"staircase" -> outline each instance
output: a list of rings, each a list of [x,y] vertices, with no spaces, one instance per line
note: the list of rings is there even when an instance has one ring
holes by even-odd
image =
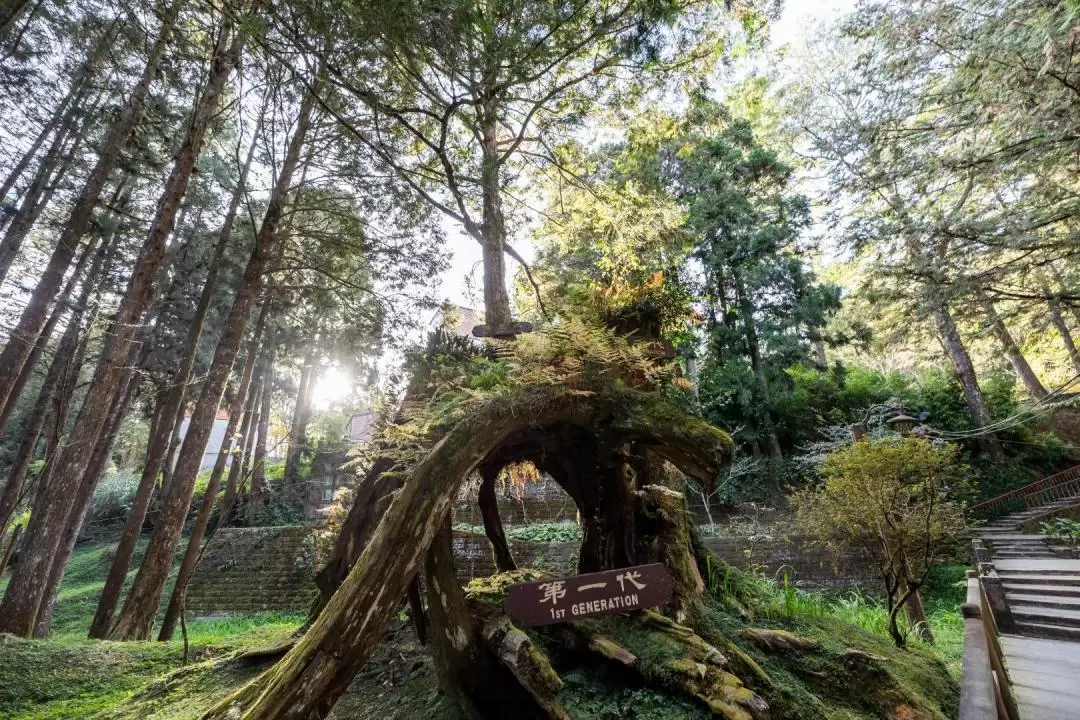
[[[998,575],[1019,634],[1035,637],[1056,638],[1080,641],[1080,559],[1074,559],[1053,550],[1039,533],[1024,533],[1019,529],[1023,523],[1048,511],[1080,503],[1080,492],[1074,496],[1058,499],[1043,505],[1016,512],[994,521],[979,531],[978,535],[990,548]]]

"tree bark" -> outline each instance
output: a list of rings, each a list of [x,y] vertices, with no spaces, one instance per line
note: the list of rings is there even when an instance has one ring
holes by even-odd
[[[0,496],[0,536],[22,494],[28,468],[33,459],[51,404],[51,399],[59,390],[61,380],[68,371],[68,366],[74,359],[83,319],[89,305],[95,282],[102,270],[112,237],[105,238],[94,254],[93,264],[83,283],[74,311],[67,321],[67,327],[56,348],[56,352],[43,381],[36,401],[29,414],[20,447],[3,492]],[[28,362],[16,390],[20,394],[67,304],[67,300],[81,274],[82,266],[93,248],[88,246],[65,290],[61,300],[54,309]],[[5,426],[11,408],[15,405],[13,400],[0,414],[0,430]]]
[[[107,339],[79,421],[59,456],[56,488],[49,501],[32,515],[27,533],[32,551],[12,579],[0,609],[0,630],[26,636],[32,632],[47,578],[41,571],[50,565],[58,546],[58,529],[69,516],[75,489],[90,450],[98,441],[107,413],[125,370],[124,364],[136,327],[151,298],[154,276],[164,255],[165,245],[197,158],[209,123],[215,113],[224,84],[236,60],[227,53],[214,58],[205,90],[192,114],[186,136],[181,145],[118,313]],[[19,350],[30,329],[24,328],[16,333],[0,356],[0,382],[9,387],[12,367],[20,369],[28,353]],[[61,276],[86,225],[68,222],[49,267]],[[143,78],[148,86],[160,61],[168,31],[180,6],[178,1],[172,7]],[[41,288],[51,284],[43,279],[19,323],[45,309],[53,293],[42,294]],[[85,202],[87,222],[98,192]],[[123,139],[118,139],[116,150],[118,155]],[[81,196],[76,210],[84,204]],[[59,256],[64,262],[54,262]]]
[[[993,304],[984,291],[980,290],[978,294],[980,303],[986,316],[986,321],[1002,348],[1014,370],[1020,378],[1028,392],[1035,400],[1046,398],[1047,391],[1038,378],[1025,358]]]
[[[905,617],[909,626],[918,638],[929,644],[934,644],[934,639],[918,588],[913,588],[904,606]]]
[[[88,259],[94,257],[93,263],[82,292],[77,311],[80,317],[85,314],[93,286],[110,251],[116,231],[115,227],[97,241],[97,236],[85,245],[73,271],[58,301],[53,308],[50,315],[22,369],[16,378],[6,403],[0,403],[0,433],[4,429],[52,334],[69,301],[75,286],[81,277]],[[120,209],[126,207],[130,192],[130,186],[120,185],[113,197],[115,203],[113,207]]]
[[[1068,354],[1071,363],[1075,372],[1080,375],[1080,355],[1067,322],[1064,317],[1060,300],[1045,284],[1042,291],[1048,297],[1051,314],[1051,321],[1060,336]]]
[[[275,183],[254,247],[225,323],[223,332],[194,409],[169,491],[163,498],[162,509],[143,562],[114,629],[110,635],[111,639],[149,639],[155,614],[163,591],[172,557],[180,538],[202,457],[224,389],[240,346],[254,299],[261,290],[264,270],[272,254],[285,203],[312,118],[314,97],[309,91],[302,102],[297,125]]]
[[[203,718],[242,717],[247,720],[321,717],[334,705],[379,641],[437,533],[443,528],[459,483],[507,439],[524,430],[568,424],[580,427],[608,427],[621,437],[645,442],[683,471],[710,485],[730,456],[730,439],[698,419],[665,410],[666,422],[649,421],[650,409],[658,400],[632,390],[621,393],[618,400],[574,397],[559,388],[538,388],[517,398],[493,400],[475,413],[470,422],[459,423],[444,436],[410,474],[369,543],[336,594],[305,635],[277,665],[208,711]]]
[[[501,469],[491,466],[481,468],[482,481],[478,492],[478,504],[487,537],[491,544],[496,567],[499,572],[517,570],[504,530],[499,512],[495,490],[495,481]]]
[[[492,98],[484,101],[481,116],[482,133],[481,146],[482,154],[481,183],[483,216],[480,231],[484,279],[485,323],[493,327],[508,326],[512,319],[505,277],[505,258],[506,232],[502,201],[500,152],[498,146],[498,117],[495,102]]]
[[[222,505],[215,528],[219,525],[228,525],[233,516],[242,485],[247,477],[249,464],[253,450],[258,401],[261,397],[261,378],[257,369],[252,379],[244,406],[243,419],[239,434],[237,451],[231,461]]]
[[[151,49],[141,75],[99,149],[99,158],[82,188],[43,273],[0,355],[0,405],[6,402],[11,393],[14,381],[29,356],[53,300],[60,288],[81,241],[90,226],[94,209],[108,178],[119,159],[123,148],[141,115],[150,86],[157,76],[174,23],[185,0],[175,0],[165,13],[158,37]],[[10,620],[14,616],[9,612],[2,613],[9,619],[0,622],[0,629],[8,627],[7,623],[24,624],[29,613],[19,612],[20,620]],[[28,526],[27,533],[33,547],[38,548],[35,528]],[[51,550],[52,542],[45,548]]]
[[[489,670],[488,655],[480,643],[454,564],[450,520],[447,514],[428,551],[424,569],[432,654],[439,681],[440,690],[454,699],[466,718],[493,717],[482,713],[482,702]],[[487,692],[489,698],[495,693]]]
[[[120,538],[117,545],[107,578],[88,632],[88,637],[96,639],[105,639],[111,627],[112,620],[135,549],[156,483],[156,475],[147,475],[144,470],[142,475]],[[151,439],[166,421],[164,409],[164,390],[162,390],[155,410],[150,435]]]
[[[313,378],[317,348],[317,336],[311,340],[304,360],[290,431],[288,455],[284,472],[284,489],[289,494],[294,493],[301,483],[300,467],[304,454],[308,452],[307,428],[310,422],[313,390]]]
[[[928,288],[933,293],[931,312],[939,333],[940,339],[957,377],[962,387],[973,423],[979,428],[990,423],[990,416],[985,404],[973,364],[946,301],[940,293]]]
[[[197,357],[202,328],[211,304],[224,254],[232,235],[232,230],[239,204],[246,187],[247,178],[254,155],[255,144],[254,139],[250,146],[214,247],[203,288],[185,340],[185,352],[180,366],[172,378],[160,409],[162,420],[151,432],[148,442],[146,458],[137,491],[111,566],[89,633],[89,637],[104,639],[111,628],[112,621],[156,484],[167,458],[172,461],[172,448],[178,437],[178,430],[183,420],[185,392]],[[231,439],[227,434],[226,443]]]
[[[229,419],[223,440],[202,501],[195,520],[162,623],[158,638],[159,642],[171,640],[177,620],[183,610],[187,587],[201,552],[200,548],[215,502],[238,423],[244,407],[267,316],[268,304],[264,302],[258,316],[249,345],[241,377],[229,409]],[[231,505],[235,497],[235,492],[219,505],[219,519],[224,517],[232,511]],[[238,460],[234,459],[234,464],[238,464]]]
[[[134,378],[134,371],[129,371],[123,390],[117,395],[105,431],[94,449],[79,486],[68,522],[64,529],[59,548],[51,566],[48,581],[37,619],[34,636],[38,638],[45,638],[49,633],[59,590],[79,534],[90,506],[90,501],[94,490],[108,464],[110,455],[117,439],[133,398],[137,393],[140,382]],[[133,363],[136,353],[131,353]]]
[[[266,503],[267,487],[265,468],[266,464],[270,414],[272,405],[273,358],[272,351],[264,360],[264,368],[261,398],[259,402],[259,412],[257,416],[256,435],[252,466],[250,501],[248,506],[249,516],[249,524],[255,524],[253,514],[256,508],[260,508]]]
[[[410,608],[410,612],[418,642],[422,645],[427,645],[429,636],[427,626],[426,612],[423,603],[421,583],[417,575],[409,585],[408,596],[408,601]],[[14,540],[17,536],[17,531],[22,528],[17,528],[13,541],[9,548],[9,553],[14,544]],[[4,565],[0,565],[0,577],[2,577]]]

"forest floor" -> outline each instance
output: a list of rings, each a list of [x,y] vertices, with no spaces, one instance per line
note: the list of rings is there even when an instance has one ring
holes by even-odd
[[[122,643],[87,640],[85,635],[108,568],[109,544],[78,549],[67,574],[58,603],[53,633],[48,640],[26,640],[0,635],[0,717],[16,720],[52,720],[93,717],[137,720],[195,718],[225,694],[266,667],[274,658],[241,659],[243,653],[284,643],[305,618],[271,613],[189,621],[187,663],[183,641]],[[846,719],[892,717],[891,707],[923,706],[931,710],[909,717],[950,718],[956,699],[962,636],[956,575],[962,576],[962,568],[943,568],[925,597],[938,645],[898,652],[884,636],[883,610],[854,595],[826,597],[762,582],[758,590],[764,601],[753,619],[754,626],[794,631],[818,643],[822,652],[771,654],[749,643],[739,644],[770,675],[777,686],[776,717]],[[456,714],[438,692],[429,654],[416,643],[409,623],[400,617],[388,632],[384,642],[333,711],[332,720],[451,720]],[[563,676],[573,693],[572,717],[600,720],[661,717],[656,709],[663,706],[663,717],[706,717],[673,697],[662,697],[582,667]],[[851,698],[851,669],[837,664],[845,649],[856,648],[881,659],[887,668],[880,698]],[[747,628],[747,618],[709,606],[716,628],[732,638]],[[810,684],[819,701],[807,706],[806,687]]]

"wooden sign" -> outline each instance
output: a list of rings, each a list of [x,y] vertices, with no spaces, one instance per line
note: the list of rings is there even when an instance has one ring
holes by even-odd
[[[662,605],[670,601],[673,590],[673,581],[666,567],[660,563],[580,575],[567,578],[515,584],[509,587],[506,602],[507,613],[517,623],[524,626],[534,626],[571,621],[602,615],[628,612]]]
[[[533,326],[527,322],[513,322],[507,325],[497,326],[491,326],[483,324],[475,326],[472,330],[472,334],[476,337],[482,337],[505,338],[532,332]]]

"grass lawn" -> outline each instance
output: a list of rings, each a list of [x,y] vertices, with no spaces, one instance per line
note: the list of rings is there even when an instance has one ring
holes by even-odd
[[[0,718],[32,720],[86,718],[112,707],[161,676],[184,667],[184,644],[179,631],[171,642],[102,642],[85,637],[109,568],[111,545],[94,545],[76,550],[65,576],[54,617],[53,632],[47,640],[25,640],[8,636],[0,637]],[[275,645],[286,640],[304,620],[304,616],[266,613],[241,617],[194,619],[188,623],[189,662],[207,663],[232,652]],[[142,543],[131,566],[136,569],[146,542]],[[0,581],[0,594],[6,589],[6,578]],[[136,574],[134,568],[128,577],[129,584]],[[168,599],[168,591],[163,598],[162,611]]]
[[[92,545],[76,551],[61,590],[51,637],[42,641],[0,636],[0,718],[16,720],[51,720],[98,717],[102,720],[172,720],[195,718],[234,688],[266,667],[273,659],[244,660],[237,656],[245,651],[275,646],[287,640],[305,618],[301,615],[264,614],[191,620],[188,624],[188,655],[186,664],[182,639],[166,642],[102,642],[85,638],[109,566],[111,545]],[[963,622],[958,611],[963,598],[963,566],[943,566],[935,571],[923,593],[936,643],[930,647],[912,639],[910,651],[896,651],[886,634],[886,613],[880,603],[861,595],[811,592],[739,573],[732,581],[750,585],[756,600],[750,617],[709,601],[709,624],[719,633],[713,641],[729,638],[732,651],[744,652],[763,667],[774,683],[771,693],[779,717],[804,717],[878,718],[873,698],[851,705],[851,683],[876,683],[882,709],[896,706],[904,699],[944,711],[955,699],[962,649]],[[399,620],[331,715],[342,720],[438,720],[455,717],[447,701],[438,692],[428,651],[416,644],[409,624]],[[568,671],[566,701],[583,718],[648,717],[623,711],[631,707],[662,706],[672,710],[671,699],[597,677],[595,667]],[[821,649],[815,652],[774,655],[740,639],[747,626],[784,628],[813,639]],[[857,679],[840,658],[852,646],[888,659],[888,675]],[[711,589],[719,597],[729,593],[725,578],[710,578]]]

